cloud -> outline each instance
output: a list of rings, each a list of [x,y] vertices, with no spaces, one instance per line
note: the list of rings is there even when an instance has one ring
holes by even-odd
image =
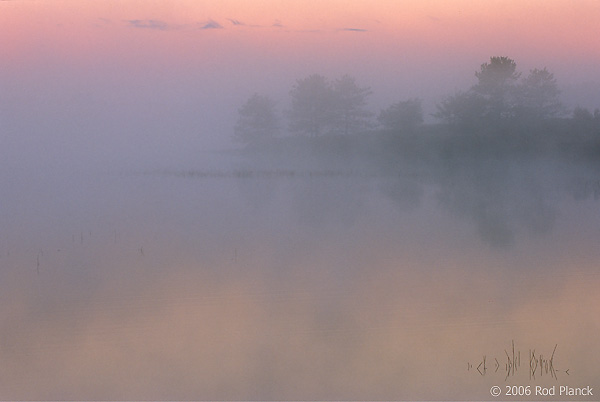
[[[193,29],[193,26],[189,25],[179,25],[173,24],[160,20],[149,19],[145,20],[135,19],[126,21],[130,27],[145,29],[159,30],[163,31],[170,30]],[[219,23],[211,19],[197,24],[197,29],[203,30],[212,29],[223,29],[224,27]],[[245,25],[245,24],[237,20],[229,19],[234,25]]]
[[[228,19],[233,25],[238,26],[242,26],[246,25],[246,24],[238,20],[229,18]]]
[[[275,20],[275,22],[271,25],[274,27],[276,27],[280,28],[284,27],[280,20]]]
[[[227,18],[228,22],[229,21],[235,26],[254,28],[262,28],[265,26],[261,25],[253,24],[248,24],[244,22],[237,20],[238,19]]]
[[[158,20],[127,20],[127,21],[131,27],[147,29],[162,30],[166,30],[176,28],[170,25],[164,21]]]
[[[341,31],[358,32],[368,32],[368,30],[367,29],[357,28],[343,28],[339,30]]]
[[[211,19],[210,18],[207,22],[203,23],[201,23],[201,25],[200,29],[204,30],[207,29],[223,29],[223,26],[217,22]]]

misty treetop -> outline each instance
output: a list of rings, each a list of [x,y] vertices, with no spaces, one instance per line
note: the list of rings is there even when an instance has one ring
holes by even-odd
[[[331,106],[334,118],[333,130],[344,135],[372,127],[370,118],[374,115],[366,109],[367,103],[366,98],[373,93],[369,87],[359,87],[356,83],[354,78],[344,74],[340,79],[336,79],[332,84],[333,102]]]
[[[492,98],[503,98],[513,85],[514,86],[521,74],[516,71],[516,65],[515,61],[507,57],[491,57],[489,62],[482,64],[479,71],[474,74],[478,78],[478,82],[472,89],[483,95]]]
[[[356,132],[370,127],[370,119],[372,115],[366,108],[367,98],[372,92],[370,88],[357,86],[355,78],[345,75],[331,83],[326,77],[317,74],[313,74],[303,79],[298,80],[290,92],[291,100],[291,108],[289,112],[289,128],[292,133],[301,133],[316,136],[326,133],[332,133],[347,134]]]
[[[529,75],[523,79],[520,87],[518,87],[517,99],[519,100],[519,104],[521,114],[530,114],[538,118],[545,118],[557,116],[564,112],[564,108],[559,99],[560,91],[557,86],[556,80],[553,75],[545,68],[541,70],[536,68],[530,71]]]
[[[234,139],[245,144],[255,143],[274,137],[285,127],[290,134],[312,137],[327,135],[354,135],[364,133],[378,133],[374,129],[379,125],[387,135],[403,136],[408,133],[425,133],[434,131],[453,135],[490,133],[495,134],[518,133],[522,136],[532,136],[545,131],[540,128],[552,125],[551,131],[583,133],[584,137],[600,137],[600,111],[592,112],[577,107],[571,118],[565,118],[566,110],[560,100],[560,91],[555,77],[546,67],[531,69],[526,75],[517,70],[517,62],[505,56],[494,56],[480,66],[475,75],[477,82],[467,89],[458,91],[437,104],[437,113],[432,114],[442,122],[436,125],[425,125],[421,100],[416,98],[401,100],[381,110],[375,119],[375,114],[368,110],[367,99],[373,94],[369,87],[359,85],[354,77],[347,75],[331,80],[321,74],[313,74],[296,81],[289,92],[290,102],[284,114],[285,119],[280,118],[274,101],[265,95],[254,94],[238,109],[239,115],[234,130]]]
[[[559,116],[565,111],[559,99],[560,92],[553,74],[546,69],[532,69],[527,76],[522,77],[522,73],[518,72],[516,62],[509,57],[491,57],[489,62],[482,64],[479,71],[475,72],[478,82],[466,91],[461,91],[448,97],[438,104],[438,112],[434,115],[444,122],[464,129],[514,120],[523,122],[541,120]]]
[[[290,92],[291,100],[291,108],[288,113],[290,131],[294,133],[305,133],[311,136],[318,136],[325,130],[331,127],[334,119],[334,113],[332,109],[334,95],[331,86],[326,77],[318,74],[314,74],[302,79],[298,80]]]
[[[291,104],[285,115],[289,132],[293,134],[307,135],[313,137],[325,134],[352,134],[375,127],[372,121],[373,114],[367,108],[367,99],[372,93],[371,88],[359,86],[353,77],[346,75],[333,81],[319,74],[313,74],[302,79],[297,80],[290,91]],[[268,96],[254,94],[238,111],[238,118],[234,130],[234,140],[247,144],[273,137],[281,129],[275,103]]]
[[[280,127],[279,118],[275,108],[276,104],[273,100],[266,96],[254,93],[246,102],[243,106],[238,109],[239,116],[234,129],[234,141],[248,144],[265,139],[274,137],[277,133]]]
[[[379,123],[385,128],[393,130],[405,130],[409,132],[413,131],[417,126],[423,123],[423,116],[421,100],[419,99],[410,99],[408,100],[398,102],[381,111],[378,117]]]

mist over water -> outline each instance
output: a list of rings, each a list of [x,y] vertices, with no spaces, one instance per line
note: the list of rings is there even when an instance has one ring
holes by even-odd
[[[600,62],[597,39],[600,5],[598,1],[327,1],[231,0],[125,1],[12,1],[0,1],[0,346],[0,400],[491,400],[490,387],[510,385],[592,387],[599,393],[600,276]],[[543,400],[539,395],[501,396],[497,400]],[[557,395],[554,400],[594,400],[594,396]]]
[[[349,160],[279,156],[273,159],[242,152],[204,154],[192,170],[158,169],[90,172],[40,171],[3,174],[2,187],[8,190],[2,204],[1,295],[0,317],[4,325],[0,345],[2,399],[282,399],[286,400],[335,399],[486,399],[491,385],[504,383],[504,353],[514,341],[524,357],[530,348],[549,356],[556,344],[555,366],[560,383],[591,384],[597,379],[598,287],[600,223],[597,166],[592,162],[567,163],[557,158],[449,158],[432,163],[423,157],[385,162],[386,157]],[[526,364],[506,384],[529,380]],[[485,376],[475,370],[484,354],[490,359]],[[532,384],[556,384],[557,380],[546,374]],[[494,374],[491,355],[502,361],[500,372]]]

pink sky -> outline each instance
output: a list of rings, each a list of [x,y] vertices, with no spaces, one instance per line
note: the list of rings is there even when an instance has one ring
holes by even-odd
[[[514,336],[524,352],[531,347],[548,356],[558,341],[557,364],[573,371],[565,385],[598,387],[599,230],[597,171],[582,161],[572,168],[547,158],[455,164],[454,159],[395,165],[390,158],[380,172],[370,158],[347,159],[357,165],[324,164],[291,160],[287,169],[252,170],[263,164],[250,159],[248,171],[241,156],[230,165],[229,154],[202,151],[229,148],[238,108],[256,91],[276,99],[281,113],[289,107],[289,91],[296,80],[316,72],[333,79],[348,73],[373,90],[369,108],[374,112],[406,98],[421,97],[427,113],[445,96],[475,83],[475,71],[493,55],[515,58],[519,71],[547,67],[565,88],[586,83],[582,88],[594,91],[600,107],[600,0],[181,0],[0,0],[0,250],[0,329],[0,399],[29,400],[189,399],[336,398],[390,399],[394,394],[431,400],[489,398],[489,386],[507,381],[463,371],[466,364],[505,350]],[[515,245],[494,245],[515,235]]]
[[[288,104],[287,94],[295,80],[315,72],[334,78],[346,73],[355,76],[360,84],[373,88],[371,106],[375,112],[391,103],[410,97],[420,97],[431,110],[441,98],[474,82],[474,71],[492,55],[506,55],[516,60],[520,71],[546,66],[564,87],[584,82],[600,82],[600,44],[596,38],[600,24],[600,2],[594,0],[444,1],[253,0],[205,1],[83,1],[77,0],[27,1],[0,1],[0,65],[5,98],[0,99],[11,110],[35,110],[41,120],[39,125],[57,124],[66,117],[52,107],[73,108],[81,114],[90,114],[90,125],[97,117],[106,127],[93,126],[97,132],[90,134],[102,149],[112,147],[110,132],[125,131],[129,140],[149,137],[156,147],[163,143],[160,133],[167,132],[198,147],[227,145],[236,109],[253,92],[266,93],[279,101],[283,110]],[[23,113],[12,126],[18,131],[31,124]],[[143,122],[155,129],[155,135],[133,133],[135,127],[148,131]],[[68,132],[82,128],[66,126],[59,131]],[[120,145],[127,147],[128,142],[121,134]],[[152,125],[152,117],[160,120]]]
[[[432,61],[459,54],[487,55],[496,52],[517,53],[513,57],[535,55],[550,61],[569,56],[572,62],[600,62],[600,48],[597,41],[597,27],[600,22],[600,4],[596,1],[467,1],[297,1],[179,1],[175,2],[121,1],[83,2],[75,0],[31,1],[2,1],[0,19],[3,33],[2,50],[16,60],[30,57],[41,50],[40,46],[74,59],[84,59],[93,55],[125,60],[125,55],[119,52],[125,47],[152,48],[178,62],[184,62],[187,53],[215,43],[234,51],[241,42],[257,57],[277,51],[280,56],[293,61],[295,56],[304,57],[303,52],[312,52],[324,58],[333,54],[345,55],[369,48],[377,58],[403,60],[399,51],[411,51],[417,55],[430,57]],[[139,30],[160,31],[163,35],[134,33],[136,25]],[[204,29],[218,26],[222,29]]]

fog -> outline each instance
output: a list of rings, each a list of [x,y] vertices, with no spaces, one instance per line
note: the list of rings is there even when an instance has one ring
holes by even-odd
[[[577,28],[561,19],[561,8],[554,4],[541,14],[565,28],[562,38],[544,28],[551,43],[539,45],[538,22],[527,19],[532,6],[502,1],[488,9],[475,2],[405,4],[405,13],[384,1],[372,6],[289,2],[286,8],[268,1],[260,11],[237,2],[147,3],[110,1],[103,3],[0,2],[1,49],[9,56],[0,61],[0,302],[0,400],[489,400],[491,386],[599,387],[600,222],[600,99],[594,42],[587,34],[596,30],[600,11],[594,2],[575,3],[565,15],[580,18]],[[558,396],[556,400],[593,400],[593,396]],[[491,28],[515,27],[503,37]],[[541,400],[537,395],[520,395],[518,399]]]
[[[2,83],[2,121],[4,144],[2,151],[3,163],[37,166],[69,165],[81,168],[92,165],[99,168],[108,166],[137,167],[193,165],[201,151],[237,147],[231,140],[238,109],[253,92],[268,94],[277,102],[277,110],[283,115],[290,107],[289,91],[297,80],[314,73],[324,74],[333,79],[349,73],[358,79],[358,84],[372,88],[373,94],[368,100],[368,109],[375,114],[398,100],[420,98],[423,102],[425,120],[433,123],[437,104],[447,96],[476,82],[473,73],[481,62],[490,57],[486,53],[477,62],[461,66],[461,70],[442,78],[437,70],[418,76],[408,73],[377,78],[378,72],[368,73],[340,66],[330,74],[319,63],[293,72],[273,70],[271,66],[261,66],[261,72],[243,72],[249,77],[231,77],[228,72],[208,73],[184,73],[174,70],[144,72],[145,67],[134,75],[123,75],[112,70],[106,71],[65,70],[37,71],[33,74],[7,71]],[[592,110],[600,104],[597,94],[588,89],[594,85],[587,84],[565,88],[565,105],[571,109],[579,104]]]
[[[272,4],[263,8],[263,14],[231,1],[221,6],[202,1],[193,7],[186,2],[170,6],[160,3],[143,7],[135,2],[110,1],[93,7],[70,3],[38,6],[30,2],[12,1],[2,3],[4,37],[11,38],[2,45],[7,55],[3,60],[0,99],[3,134],[2,161],[22,160],[44,166],[70,163],[80,168],[95,161],[101,166],[194,163],[196,152],[232,147],[231,136],[238,109],[254,91],[274,98],[281,113],[290,108],[289,91],[296,81],[316,72],[332,79],[348,74],[373,91],[367,108],[374,113],[400,100],[419,97],[423,101],[425,121],[431,121],[437,105],[445,97],[474,83],[474,71],[492,55],[508,55],[516,60],[520,71],[548,67],[564,90],[567,107],[583,106],[594,110],[600,101],[589,89],[600,82],[594,40],[597,5],[585,3],[562,11],[558,5],[536,8],[534,3],[520,10],[511,2],[496,12],[466,1],[454,5],[419,4],[366,6],[361,3],[324,6],[296,4],[287,8]],[[532,8],[548,19],[543,25],[526,17]],[[561,21],[561,12],[585,17],[585,22]],[[552,23],[577,26],[559,35]],[[536,29],[546,39],[540,45]],[[478,25],[490,25],[484,30],[478,30]]]
[[[276,163],[249,153],[205,155],[204,166],[195,169],[112,172],[5,173],[2,224],[2,397],[13,399],[308,399],[391,399],[456,400],[487,397],[491,384],[593,384],[597,379],[598,287],[598,209],[597,164],[584,163],[562,164],[560,159],[528,160],[448,160],[439,167],[410,160],[381,168],[378,159],[351,163],[352,168],[341,169],[343,157],[329,165],[315,156],[310,164],[303,157]],[[532,348],[548,356],[558,343],[554,364],[559,381],[548,375],[531,381],[526,364],[506,382],[504,371],[482,375],[474,370],[483,355],[495,356],[503,363],[513,339],[524,356]]]

